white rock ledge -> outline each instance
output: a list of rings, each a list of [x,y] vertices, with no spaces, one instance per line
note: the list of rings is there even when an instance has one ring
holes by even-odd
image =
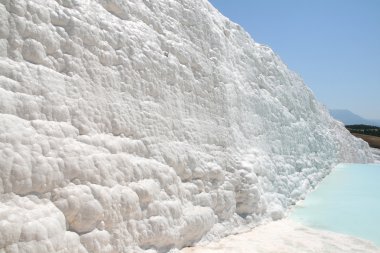
[[[326,176],[334,165],[341,162],[373,162],[369,146],[350,135],[343,125],[332,119],[325,108],[316,101],[312,93],[297,75],[288,69],[270,48],[254,42],[244,30],[224,17],[205,0],[127,0],[16,0],[0,0],[0,248],[0,253],[106,252],[165,251],[190,245],[195,242],[228,235],[240,226],[257,224],[262,221],[281,218],[287,209]]]
[[[291,253],[297,252],[308,253],[356,253],[360,252],[371,253],[379,253],[380,249],[371,242],[350,236],[321,230],[313,229],[302,225],[288,219],[273,222],[258,227],[249,232],[225,237],[218,241],[212,242],[206,245],[193,247],[185,248],[177,252],[186,253],[220,253],[224,252],[235,253],[268,253],[272,252]]]

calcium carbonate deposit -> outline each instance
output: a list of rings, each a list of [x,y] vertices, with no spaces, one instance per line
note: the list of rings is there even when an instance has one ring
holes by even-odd
[[[287,208],[318,183],[338,162],[368,162],[373,160],[368,145],[351,136],[341,123],[333,120],[297,75],[287,69],[286,65],[267,47],[254,42],[242,28],[225,18],[205,0],[0,0],[0,252],[35,253],[50,252],[87,253],[135,252],[148,250],[162,252],[190,245],[200,240],[211,240],[234,232],[236,228],[282,218]]]

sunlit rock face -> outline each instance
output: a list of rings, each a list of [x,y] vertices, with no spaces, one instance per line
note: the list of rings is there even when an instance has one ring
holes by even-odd
[[[27,0],[0,0],[0,252],[84,252],[128,252],[150,250],[162,252],[188,245],[203,238],[207,240],[230,233],[237,227],[283,217],[285,210],[314,186],[339,162],[367,162],[372,160],[367,144],[351,136],[340,123],[333,120],[298,76],[289,70],[270,48],[254,42],[242,28],[226,19],[205,0],[83,0]]]

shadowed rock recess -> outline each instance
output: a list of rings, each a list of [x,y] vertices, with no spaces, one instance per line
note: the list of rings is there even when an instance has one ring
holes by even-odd
[[[205,0],[16,0],[0,0],[0,252],[24,253],[37,252],[98,253],[153,251],[162,252],[233,233],[238,227],[255,225],[262,221],[281,218],[288,207],[318,183],[338,162],[371,162],[372,158],[367,144],[351,136],[341,124],[331,118],[325,108],[319,104],[300,78],[286,67],[270,48],[254,42],[244,30],[224,17]]]

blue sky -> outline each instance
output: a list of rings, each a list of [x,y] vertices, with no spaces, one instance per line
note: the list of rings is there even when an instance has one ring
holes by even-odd
[[[257,42],[268,45],[274,50],[291,69],[299,74],[321,102],[331,109],[348,109],[364,117],[372,119],[380,119],[380,0],[242,0],[209,0],[213,5],[226,16],[243,27]]]

